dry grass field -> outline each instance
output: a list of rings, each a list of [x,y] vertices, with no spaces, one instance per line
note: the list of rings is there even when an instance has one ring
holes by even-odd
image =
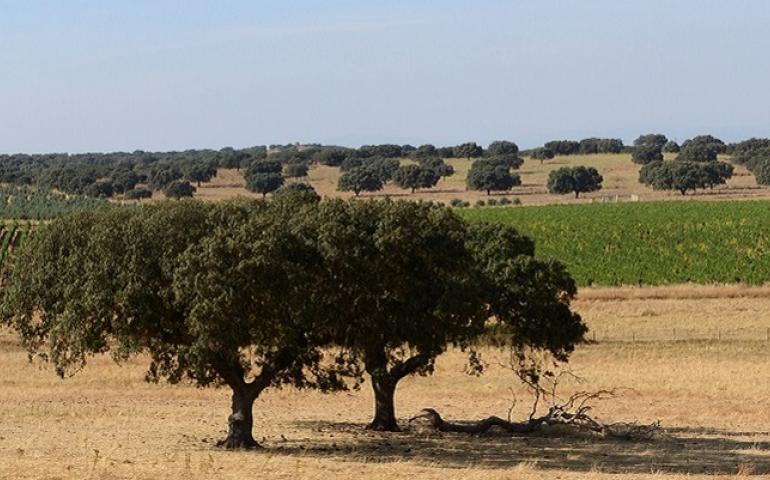
[[[604,421],[661,421],[668,434],[655,440],[635,442],[577,435],[538,434],[534,436],[439,434],[414,428],[398,435],[363,432],[372,404],[367,384],[362,391],[330,395],[286,389],[268,391],[255,406],[255,435],[268,449],[257,452],[223,452],[212,445],[223,433],[229,405],[228,392],[183,386],[144,384],[142,360],[118,367],[105,358],[95,358],[80,374],[62,381],[50,370],[28,362],[7,331],[0,338],[0,479],[102,479],[315,478],[538,479],[649,479],[770,477],[770,387],[767,370],[770,359],[770,344],[763,335],[739,339],[670,341],[665,334],[642,341],[610,339],[578,347],[570,367],[585,383],[566,385],[564,392],[625,387],[622,397],[597,404],[595,414]],[[767,289],[709,288],[692,287],[673,288],[668,295],[660,289],[585,290],[575,305],[594,331],[643,332],[729,327],[763,331],[770,326],[770,300]],[[441,357],[434,377],[406,379],[397,391],[397,409],[402,420],[424,407],[434,407],[450,420],[476,419],[491,415],[506,416],[513,395],[517,401],[513,416],[526,417],[531,399],[503,368],[493,367],[480,379],[463,375],[463,356],[456,351]],[[503,356],[490,350],[484,354],[493,364]]]
[[[638,173],[640,166],[632,163],[629,154],[600,154],[588,155],[560,156],[542,164],[538,161],[526,158],[524,165],[516,172],[522,177],[522,185],[505,194],[494,194],[489,198],[484,192],[465,191],[465,177],[472,162],[465,159],[451,159],[447,161],[455,168],[455,175],[441,180],[436,187],[412,194],[389,183],[382,191],[375,193],[363,193],[362,197],[389,197],[440,201],[446,203],[456,198],[473,202],[502,196],[517,197],[526,205],[585,202],[607,199],[626,201],[635,195],[640,201],[651,200],[673,200],[692,199],[705,200],[770,198],[770,189],[757,185],[752,174],[743,167],[737,165],[734,177],[728,181],[727,185],[683,197],[677,192],[656,192],[638,182]],[[552,195],[547,192],[546,185],[548,174],[551,170],[564,166],[594,166],[604,177],[603,189],[598,192],[589,193],[579,200],[573,199],[571,195]],[[203,184],[195,196],[205,200],[219,200],[241,196],[258,196],[245,190],[245,183],[240,172],[223,169],[211,182]],[[336,187],[340,172],[338,168],[316,165],[311,168],[307,179],[322,196],[347,198],[353,195],[349,192],[337,192]]]

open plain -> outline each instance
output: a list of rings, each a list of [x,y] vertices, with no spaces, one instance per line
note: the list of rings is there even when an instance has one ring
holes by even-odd
[[[347,478],[507,479],[511,478],[558,479],[697,479],[723,475],[733,478],[770,475],[770,388],[765,367],[770,360],[770,343],[765,333],[770,325],[770,299],[767,288],[686,286],[669,288],[584,289],[575,304],[598,340],[578,347],[568,367],[583,381],[564,384],[563,395],[580,390],[618,388],[621,396],[595,404],[594,415],[606,422],[633,421],[648,423],[659,419],[666,433],[649,441],[629,441],[589,435],[548,435],[513,436],[494,431],[482,436],[433,432],[418,425],[409,426],[405,420],[424,407],[432,407],[451,420],[474,420],[491,415],[505,417],[514,400],[513,418],[527,418],[531,396],[502,365],[506,357],[500,351],[484,350],[490,368],[481,378],[464,374],[465,355],[455,350],[440,357],[435,376],[406,378],[397,393],[397,412],[406,431],[402,433],[376,433],[364,431],[373,404],[368,383],[359,391],[329,395],[292,389],[270,390],[255,404],[255,436],[267,449],[254,452],[227,452],[213,446],[225,432],[229,401],[228,391],[144,383],[145,362],[140,358],[119,367],[106,357],[94,357],[82,372],[60,381],[46,364],[30,363],[9,332],[3,332],[0,348],[0,478],[49,479],[86,479],[326,478],[332,475]]]

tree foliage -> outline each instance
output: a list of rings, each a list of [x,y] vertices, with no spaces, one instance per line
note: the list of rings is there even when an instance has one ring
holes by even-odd
[[[436,185],[440,177],[435,170],[429,167],[421,165],[405,165],[398,168],[393,175],[393,180],[395,184],[404,189],[410,189],[413,194],[416,189],[430,188]]]
[[[639,147],[643,146],[648,147],[656,147],[661,151],[668,142],[668,138],[663,134],[647,134],[641,135],[633,141],[634,146]]]
[[[458,158],[466,158],[468,159],[480,157],[483,155],[483,148],[474,142],[468,142],[455,146],[453,149],[453,155]]]
[[[546,160],[553,159],[555,155],[553,151],[548,148],[543,147],[533,149],[530,153],[530,157],[534,159],[539,160],[541,164]]]
[[[466,179],[466,184],[469,189],[480,191],[486,191],[488,196],[493,191],[507,191],[516,186],[521,184],[520,176],[511,174],[510,168],[505,162],[501,162],[496,159],[482,159],[474,162],[468,172]]]
[[[192,197],[197,188],[191,185],[189,181],[175,181],[167,185],[163,190],[164,194],[169,198],[179,199],[186,197]]]
[[[596,191],[601,189],[603,178],[595,168],[591,167],[578,166],[576,167],[562,167],[549,173],[547,185],[548,191],[551,193],[561,194],[574,193],[577,199],[581,193]]]
[[[723,162],[696,162],[675,160],[677,161],[658,161],[646,165],[640,170],[639,181],[651,187],[655,190],[673,190],[678,191],[684,196],[688,190],[693,190],[705,188],[712,188],[717,185],[725,183],[733,174],[733,166]]]
[[[635,146],[632,152],[632,161],[637,164],[642,164],[642,165],[657,161],[663,161],[663,154],[660,146],[654,145],[643,145]]]
[[[379,172],[374,169],[366,167],[357,167],[346,171],[339,177],[337,189],[340,191],[352,191],[357,196],[362,192],[372,192],[381,190],[383,187],[383,182]]]

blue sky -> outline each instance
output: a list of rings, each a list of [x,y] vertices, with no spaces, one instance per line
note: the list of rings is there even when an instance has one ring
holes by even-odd
[[[527,148],[555,138],[614,136],[630,141],[642,132],[659,131],[679,140],[704,132],[729,140],[770,135],[770,1],[651,0],[390,1],[102,0],[0,0],[0,152],[159,150],[250,145],[299,141],[356,146],[365,143],[454,144],[470,140],[485,144],[496,139],[510,139]]]

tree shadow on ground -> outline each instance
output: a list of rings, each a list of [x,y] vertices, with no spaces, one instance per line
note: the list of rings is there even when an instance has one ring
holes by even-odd
[[[363,425],[345,423],[297,422],[296,426],[303,430],[313,430],[313,438],[267,443],[268,451],[274,454],[314,456],[349,461],[390,462],[410,461],[453,468],[510,468],[524,463],[543,470],[594,471],[608,473],[733,474],[770,475],[770,441],[750,440],[750,436],[766,432],[732,432],[702,429],[675,429],[653,440],[634,441],[554,431],[525,436],[494,432],[481,435],[444,433],[414,429],[400,433],[382,433],[365,431]]]

